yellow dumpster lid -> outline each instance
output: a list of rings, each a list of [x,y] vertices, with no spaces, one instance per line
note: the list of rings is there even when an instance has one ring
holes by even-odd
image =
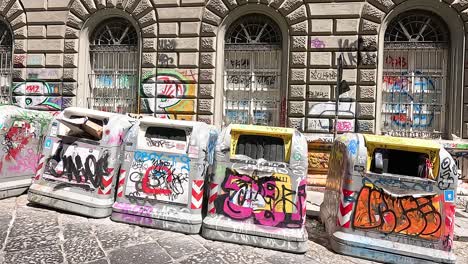
[[[293,134],[295,130],[295,129],[291,128],[277,127],[262,126],[256,125],[250,125],[234,124],[232,125],[231,126],[231,131],[247,133],[256,134],[270,135],[275,136],[273,135],[282,136],[287,135],[289,136]]]
[[[414,138],[393,137],[389,136],[376,135],[364,134],[364,137],[366,141],[366,144],[381,145],[388,145],[396,147],[410,148],[421,149],[426,149],[439,150],[441,147],[441,145],[433,141],[429,140]]]

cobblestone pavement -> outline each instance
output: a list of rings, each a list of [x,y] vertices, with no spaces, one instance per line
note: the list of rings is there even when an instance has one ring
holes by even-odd
[[[95,264],[122,263],[225,263],[331,263],[335,264],[344,263],[373,263],[365,260],[339,255],[328,249],[328,242],[322,226],[315,219],[309,219],[307,225],[310,239],[308,252],[303,255],[293,254],[246,246],[207,240],[198,235],[187,235],[112,222],[109,218],[103,219],[92,219],[27,205],[26,195],[15,198],[0,200],[0,263],[44,263],[48,264],[57,263],[91,263]],[[458,256],[457,263],[468,263],[468,242],[455,241],[455,250]]]

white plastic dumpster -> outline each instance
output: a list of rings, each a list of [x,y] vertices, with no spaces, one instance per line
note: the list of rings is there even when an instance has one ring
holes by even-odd
[[[15,106],[5,105],[0,107],[0,199],[19,195],[26,191],[31,184],[31,180],[35,175],[37,163],[40,158],[43,140],[53,116],[51,113],[31,110],[26,110]]]
[[[120,165],[119,156],[121,152],[123,139],[132,124],[132,119],[126,116],[94,110],[73,107],[66,109],[52,121],[43,148],[43,155],[38,165],[39,169],[38,174],[30,188],[27,199],[31,202],[96,218],[109,216],[112,211],[112,205],[115,200],[115,187]]]
[[[457,166],[447,151],[438,144],[427,140],[356,134],[346,134],[336,138],[330,160],[325,197],[320,212],[320,217],[325,224],[332,248],[337,252],[387,263],[408,263],[435,262],[452,263],[456,261],[453,252],[453,238],[457,181]]]
[[[130,131],[125,139],[124,160],[120,175],[116,202],[113,206],[112,220],[145,226],[187,233],[199,233],[202,223],[202,209],[205,180],[213,159],[217,135],[216,131],[203,122],[168,120],[151,117],[143,117]]]
[[[304,227],[306,212],[307,143],[305,137],[295,129],[287,128],[243,125],[231,125],[221,131],[216,148],[216,158],[214,174],[208,185],[210,193],[208,201],[208,214],[203,221],[202,234],[205,238],[269,248],[286,251],[302,253],[307,250],[307,233]]]

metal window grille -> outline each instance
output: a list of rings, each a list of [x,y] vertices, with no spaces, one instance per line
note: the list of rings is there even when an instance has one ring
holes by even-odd
[[[244,17],[234,22],[227,32],[226,37],[224,68],[224,120],[226,124],[232,123],[247,124],[270,125],[276,126],[280,125],[284,110],[281,103],[282,92],[280,88],[281,78],[281,33],[277,25],[269,18],[262,15],[256,14]]]
[[[0,104],[8,104],[12,103],[12,89],[11,85],[12,69],[12,37],[11,32],[6,24],[0,22]]]
[[[384,67],[382,96],[381,127],[383,133],[395,136],[429,138],[439,138],[445,135],[445,98],[447,78],[448,37],[443,23],[429,12],[414,12],[403,14],[390,24],[385,36]]]
[[[95,32],[90,47],[91,71],[88,75],[90,90],[90,97],[88,97],[88,105],[90,108],[104,111],[122,113],[131,113],[137,111],[138,97],[138,83],[139,77],[138,64],[138,39],[137,34],[134,28],[126,19],[113,19],[105,21]]]

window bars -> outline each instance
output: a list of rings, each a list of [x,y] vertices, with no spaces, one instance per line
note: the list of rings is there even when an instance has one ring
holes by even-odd
[[[395,136],[427,138],[442,138],[445,133],[445,103],[447,75],[448,38],[444,24],[433,15],[426,12],[413,12],[399,15],[390,25],[385,36],[384,64],[382,92],[381,129],[383,133]]]
[[[99,28],[94,32],[90,45],[91,73],[88,74],[91,95],[88,99],[88,104],[90,108],[104,111],[122,113],[131,113],[137,111],[138,99],[138,81],[139,77],[138,66],[138,36],[133,26],[126,19],[114,18],[103,22]]]
[[[0,104],[8,104],[12,103],[12,88],[11,84],[12,72],[12,37],[11,32],[7,25],[0,21]]]
[[[269,18],[263,15],[256,14],[243,17],[233,23],[226,35],[224,67],[224,120],[225,124],[233,123],[267,125],[277,126],[282,125],[281,119],[284,115],[285,109],[282,101],[281,80],[281,32],[276,24]]]

